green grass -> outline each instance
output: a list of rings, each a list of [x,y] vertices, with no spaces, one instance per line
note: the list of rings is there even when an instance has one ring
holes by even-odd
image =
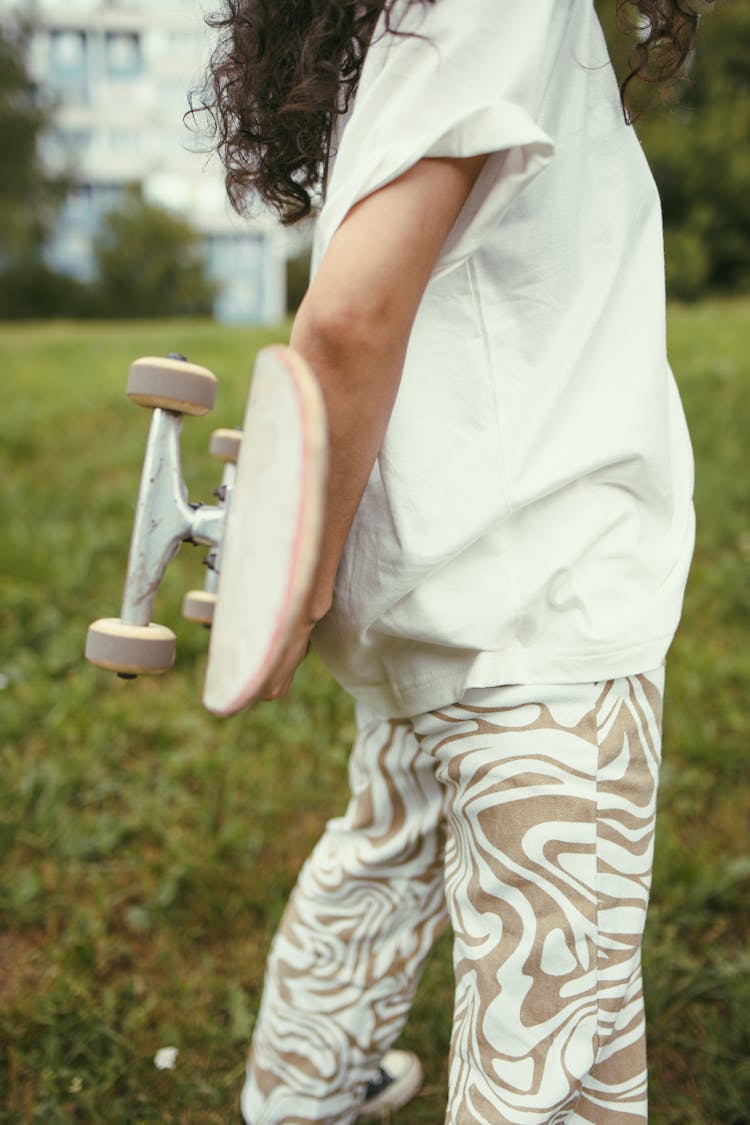
[[[165,679],[123,683],[83,664],[82,645],[88,620],[117,613],[148,418],[122,396],[126,367],[136,355],[180,350],[217,371],[222,387],[214,416],[185,422],[184,469],[192,496],[210,498],[217,470],[205,453],[213,426],[239,423],[254,352],[279,335],[200,323],[0,326],[4,396],[0,419],[0,463],[4,514],[0,566],[0,1122],[223,1123],[234,1121],[244,1053],[259,998],[265,951],[298,868],[328,816],[341,811],[353,721],[350,704],[313,659],[305,665],[290,699],[228,721],[214,720],[199,705],[206,633],[178,620],[182,591],[202,583],[201,553],[185,548],[167,575],[157,602],[157,618],[179,632],[178,668]],[[699,541],[681,629],[670,660],[655,888],[645,950],[654,1125],[739,1125],[750,1122],[750,956],[747,951],[750,874],[750,796],[745,782],[749,754],[750,492],[745,445],[750,429],[749,301],[671,309],[671,350],[697,450]],[[428,966],[404,1040],[425,1059],[428,1082],[418,1101],[397,1116],[401,1125],[433,1125],[442,1120],[452,987],[449,943],[443,939]],[[152,1057],[165,1044],[181,1049],[175,1070],[157,1071]]]

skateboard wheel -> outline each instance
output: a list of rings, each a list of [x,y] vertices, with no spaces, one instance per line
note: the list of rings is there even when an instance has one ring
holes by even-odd
[[[187,593],[183,601],[182,610],[182,616],[187,620],[201,624],[208,625],[212,624],[217,595],[204,591],[193,590]]]
[[[129,398],[139,405],[195,416],[204,415],[212,410],[215,402],[217,378],[206,368],[173,358],[145,357],[135,361],[130,367],[126,391]]]
[[[239,455],[243,431],[230,429],[218,429],[213,432],[209,448],[210,455],[224,462],[236,463]]]
[[[175,660],[176,638],[173,632],[164,626],[152,623],[145,626],[126,625],[119,619],[101,619],[91,624],[87,635],[85,655],[91,663],[103,669],[128,675],[157,674],[165,672],[171,668]]]

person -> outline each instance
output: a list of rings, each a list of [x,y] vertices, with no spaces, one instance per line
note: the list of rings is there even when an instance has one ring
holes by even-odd
[[[239,211],[259,195],[290,223],[308,215],[320,193],[310,286],[293,323],[291,343],[317,373],[327,406],[330,467],[321,558],[308,608],[266,690],[266,699],[283,697],[311,641],[356,703],[358,734],[350,763],[351,803],[332,821],[304,867],[273,944],[240,1105],[246,1125],[338,1123],[402,1105],[420,1086],[419,1061],[392,1047],[403,1028],[424,961],[437,935],[450,923],[454,940],[455,999],[446,1123],[453,1125],[636,1125],[647,1122],[647,1085],[640,953],[651,875],[665,657],[678,624],[694,542],[693,461],[685,420],[666,352],[662,234],[658,192],[624,107],[632,77],[667,78],[681,72],[698,20],[684,0],[636,0],[641,19],[629,83],[619,89],[592,0],[262,0],[227,0],[204,103],[212,112],[230,196]]]

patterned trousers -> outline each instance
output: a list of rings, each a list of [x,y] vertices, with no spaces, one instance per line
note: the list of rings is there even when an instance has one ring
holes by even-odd
[[[405,1023],[424,960],[438,934],[450,920],[454,935],[455,1001],[450,1064],[449,1125],[643,1125],[647,1120],[647,1083],[640,950],[650,888],[664,668],[646,674],[592,684],[471,690],[454,706],[406,720],[389,721],[360,710],[360,731],[350,763],[351,802],[344,817],[332,820],[300,876],[272,948],[242,1099],[243,1116],[253,1125],[346,1125],[355,1120],[367,1080]]]

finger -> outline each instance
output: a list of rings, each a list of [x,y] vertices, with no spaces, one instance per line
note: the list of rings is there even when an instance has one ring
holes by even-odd
[[[291,687],[293,682],[296,669],[296,664],[294,669],[290,672],[278,667],[274,670],[269,681],[267,681],[262,690],[262,699],[271,701],[281,697],[287,693]]]

